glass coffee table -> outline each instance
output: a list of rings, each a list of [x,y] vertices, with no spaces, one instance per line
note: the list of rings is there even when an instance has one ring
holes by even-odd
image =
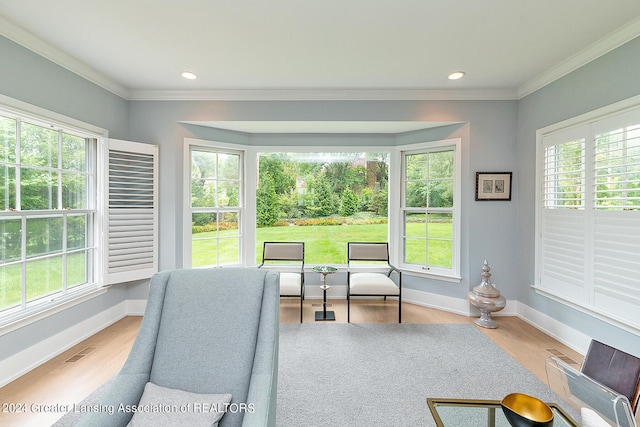
[[[438,427],[479,427],[483,426],[492,427],[510,427],[509,423],[505,417],[499,401],[495,400],[456,399],[444,398],[427,398],[427,403],[434,419]],[[567,414],[556,404],[547,402],[547,404],[552,410],[554,414],[554,420],[553,427],[580,427],[578,423]]]

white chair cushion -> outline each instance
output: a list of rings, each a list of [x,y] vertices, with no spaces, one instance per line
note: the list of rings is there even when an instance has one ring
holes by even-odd
[[[361,294],[362,295],[399,295],[399,288],[391,279],[384,274],[378,273],[358,273],[350,275],[350,293],[353,295]]]
[[[297,273],[284,273],[280,272],[280,295],[293,296],[300,296],[301,288],[301,274]]]

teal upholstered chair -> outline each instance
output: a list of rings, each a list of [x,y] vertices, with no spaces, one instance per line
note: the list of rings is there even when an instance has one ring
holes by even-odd
[[[137,405],[148,382],[165,388],[203,394],[231,394],[234,411],[227,411],[220,421],[220,427],[249,426],[274,426],[276,413],[279,323],[279,276],[277,272],[257,269],[221,268],[217,269],[176,270],[157,274],[151,279],[150,292],[142,324],[127,361],[110,388],[100,401],[100,405],[117,408],[112,415],[105,411],[89,414],[79,422],[84,426],[124,426],[132,419],[133,413],[116,411],[120,405]]]

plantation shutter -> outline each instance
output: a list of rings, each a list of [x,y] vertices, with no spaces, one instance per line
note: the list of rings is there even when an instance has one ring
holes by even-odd
[[[631,111],[601,120],[592,124],[593,143],[595,152],[593,161],[594,177],[593,192],[594,196],[593,287],[593,304],[596,309],[609,313],[621,320],[640,326],[638,315],[640,306],[640,110],[636,109]]]
[[[597,118],[589,122],[542,136],[540,171],[541,175],[541,191],[539,203],[537,278],[536,288],[566,301],[589,309],[618,323],[640,329],[640,199],[640,106],[628,110]]]
[[[586,225],[585,202],[585,137],[582,129],[573,129],[568,131],[557,133],[543,138],[543,166],[541,227],[540,270],[540,287],[556,295],[565,297],[575,301],[587,302],[586,275],[585,231]]]
[[[149,278],[158,271],[157,251],[158,243],[158,146],[111,139],[108,142],[108,163],[106,173],[108,187],[106,193],[105,240],[107,244],[106,275],[106,284],[114,284]]]

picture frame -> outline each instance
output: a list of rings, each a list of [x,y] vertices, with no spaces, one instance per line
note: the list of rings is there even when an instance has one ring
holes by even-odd
[[[476,172],[476,184],[475,201],[511,201],[511,194],[512,172]]]

